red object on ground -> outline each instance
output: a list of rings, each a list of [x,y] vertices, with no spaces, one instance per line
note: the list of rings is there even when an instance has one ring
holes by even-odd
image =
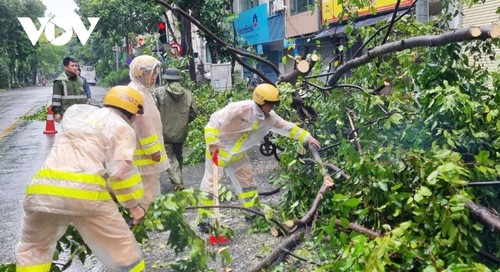
[[[46,122],[46,127],[44,131],[42,132],[45,134],[53,134],[57,133],[56,128],[55,130],[55,125],[53,113],[51,107],[48,107]]]
[[[214,244],[225,243],[230,241],[229,239],[221,235],[218,235],[217,237],[214,235],[210,235],[208,238],[208,243],[210,244]]]

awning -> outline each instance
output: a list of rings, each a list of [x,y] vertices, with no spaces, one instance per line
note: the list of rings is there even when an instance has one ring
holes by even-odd
[[[331,37],[344,34],[347,25],[351,25],[355,28],[360,28],[358,27],[373,25],[380,21],[388,21],[392,18],[393,12],[389,13],[372,17],[358,20],[354,22],[350,22],[349,24],[335,25],[328,29],[322,31],[317,34],[313,39],[318,39],[327,37]],[[397,12],[398,16],[407,10],[401,10]]]

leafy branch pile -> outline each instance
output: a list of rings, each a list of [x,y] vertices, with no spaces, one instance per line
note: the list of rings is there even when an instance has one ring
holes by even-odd
[[[489,47],[487,42],[466,44],[472,53],[466,54],[460,44],[452,44],[442,47],[403,51],[357,68],[344,83],[362,86],[379,86],[380,80],[390,78],[393,91],[384,95],[377,95],[367,90],[361,91],[357,88],[326,91],[311,90],[309,101],[320,114],[314,124],[307,127],[321,139],[325,147],[321,154],[324,161],[342,169],[342,174],[333,172],[336,185],[325,194],[314,221],[310,223],[310,238],[300,250],[300,255],[313,262],[303,264],[308,271],[409,271],[441,271],[445,269],[452,271],[492,271],[497,267],[500,254],[500,241],[498,225],[484,223],[470,209],[471,203],[478,203],[489,208],[492,218],[498,222],[500,190],[495,186],[469,187],[469,182],[498,180],[500,173],[500,92],[500,73],[489,73],[480,67],[470,63],[470,56],[477,57]],[[299,217],[308,211],[323,180],[317,169],[300,162],[296,155],[299,148],[281,139],[277,143],[287,147],[280,160],[287,173],[276,178],[276,182],[288,187],[278,209],[287,218]],[[353,222],[377,232],[377,237],[373,239],[348,228]],[[395,30],[399,35],[410,36],[421,33],[422,29],[406,25]],[[298,263],[280,264],[274,271],[291,270]],[[360,30],[365,37],[372,34],[373,29]],[[498,256],[488,259],[480,257],[489,254]]]

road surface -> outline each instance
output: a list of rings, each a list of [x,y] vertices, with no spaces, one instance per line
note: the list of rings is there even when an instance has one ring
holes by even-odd
[[[24,115],[30,115],[37,112],[51,101],[52,86],[36,86],[0,92],[0,190],[3,215],[0,224],[0,264],[16,262],[14,252],[15,246],[19,239],[22,219],[22,202],[27,185],[43,163],[58,134],[47,135],[43,133],[46,125],[46,121],[26,121],[19,118]],[[92,86],[93,103],[99,104],[102,100],[106,90],[105,88]],[[79,272],[87,270],[76,264],[67,272]],[[60,124],[56,123],[56,130],[61,131]]]

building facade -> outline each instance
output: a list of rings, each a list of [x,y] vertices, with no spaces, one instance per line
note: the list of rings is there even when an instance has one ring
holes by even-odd
[[[479,3],[474,5],[470,7],[463,7],[462,12],[460,15],[459,20],[460,27],[464,28],[472,26],[487,26],[493,24],[500,24],[500,15],[495,12],[500,6],[500,0],[487,0],[483,3]],[[479,64],[490,71],[498,71],[498,66],[500,63],[500,47],[493,47],[496,56],[496,60],[491,60],[488,55],[484,55],[480,61],[479,59]]]

